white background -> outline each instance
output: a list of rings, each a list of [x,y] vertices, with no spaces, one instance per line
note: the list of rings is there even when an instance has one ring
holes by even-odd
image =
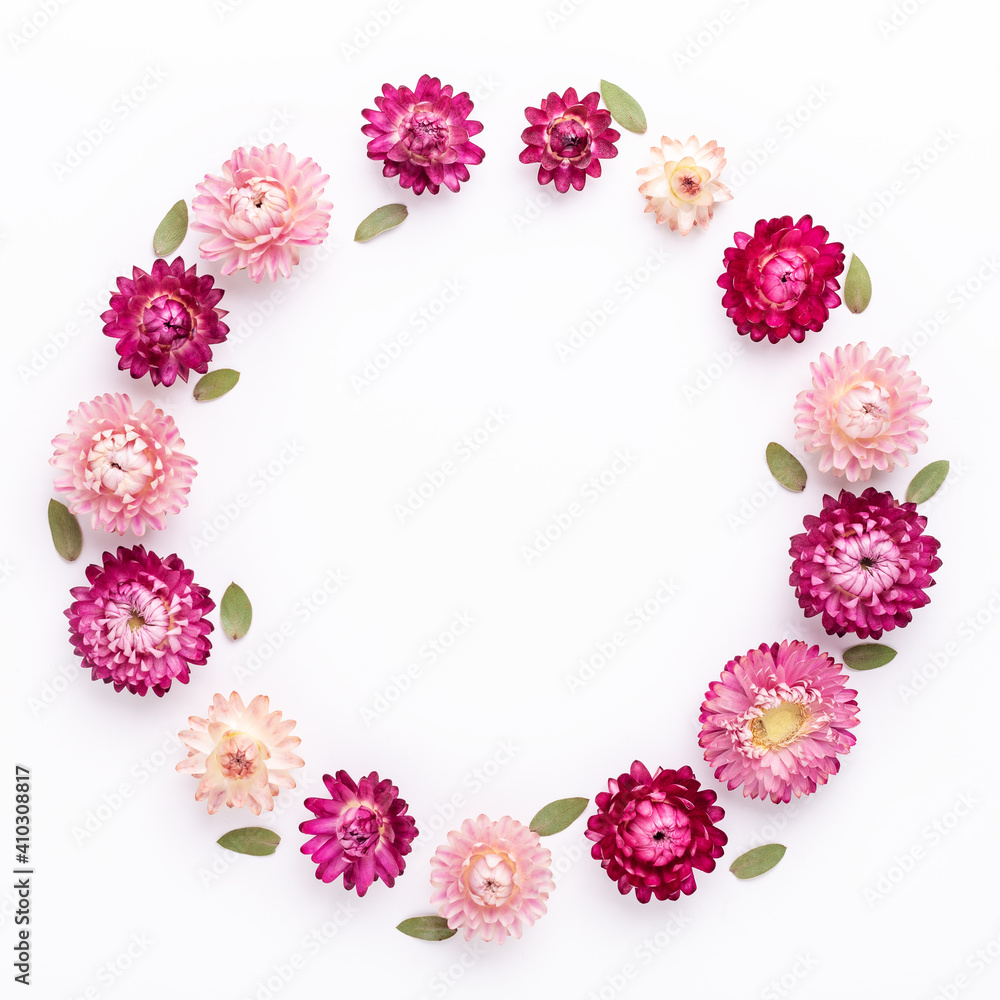
[[[994,536],[996,315],[994,289],[996,128],[995,13],[972,3],[637,2],[470,3],[398,0],[379,26],[380,0],[342,3],[187,0],[145,6],[123,0],[15,2],[0,24],[7,129],[2,210],[4,489],[3,590],[8,761],[31,767],[33,786],[33,984],[36,997],[244,998],[598,996],[995,997],[1000,982],[996,860],[996,620],[1000,596]],[[716,783],[695,742],[701,696],[729,658],[761,643],[799,636],[839,656],[847,645],[803,618],[788,583],[788,538],[839,484],[803,455],[811,480],[802,496],[774,489],[762,456],[769,439],[793,446],[792,403],[820,352],[860,340],[905,351],[931,390],[929,439],[912,466],[872,480],[899,494],[927,461],[950,458],[953,478],[925,510],[944,559],[930,605],[885,640],[900,651],[891,666],[851,678],[860,695],[859,743],[827,787],[787,807],[747,800]],[[254,601],[254,629],[237,644],[216,631],[210,662],[161,699],[118,695],[76,666],[62,613],[88,565],[120,540],[86,528],[82,559],[65,565],[47,538],[50,441],[79,402],[116,390],[170,411],[199,466],[188,508],[146,544],[181,556],[217,599],[234,578]],[[584,819],[549,842],[560,875],[546,917],[503,948],[414,942],[393,930],[399,919],[429,911],[428,860],[448,829],[478,812],[524,820],[554,797],[596,794],[637,757],[651,767],[691,765],[726,807],[727,854],[694,896],[645,906],[618,893],[583,841]],[[152,264],[151,235],[163,212],[240,145],[272,138],[321,163],[335,207],[325,250],[306,249],[295,280],[256,286],[243,274],[222,280],[233,339],[216,348],[214,365],[241,370],[239,387],[211,404],[121,373],[100,321],[116,276]],[[724,248],[760,218],[809,213],[866,261],[876,291],[863,316],[840,309],[802,344],[755,345],[737,336],[716,284]],[[307,768],[267,822],[285,838],[273,858],[226,857],[215,838],[254,819],[249,812],[207,815],[190,777],[175,773],[177,730],[233,688],[296,718]],[[337,768],[392,777],[423,831],[393,892],[377,883],[365,899],[317,881],[301,846],[302,800]],[[473,93],[486,157],[459,194],[413,197],[366,158],[361,115],[385,82],[413,85],[423,71]],[[625,133],[601,178],[560,197],[518,161],[524,109],[555,89],[596,90],[603,75],[635,94],[649,117],[647,136]],[[719,206],[711,228],[682,239],[643,214],[635,176],[656,137],[695,134],[726,146],[735,201]],[[740,883],[725,870],[739,852],[770,839],[789,845],[781,866],[757,882]],[[364,246],[351,242],[359,220],[391,200],[411,208],[403,227]],[[450,457],[457,470],[416,513],[401,519],[395,506]],[[527,560],[523,548],[575,500],[584,511],[543,556]],[[460,613],[476,621],[435,663],[419,653]],[[567,681],[620,629],[628,642],[581,687]],[[609,298],[616,312],[566,359],[557,350]],[[632,464],[594,503],[581,493],[621,450]],[[412,341],[368,386],[351,383],[404,330]],[[452,280],[463,291],[424,331],[410,320]],[[505,422],[467,462],[454,449],[499,408]],[[638,630],[623,623],[663,582],[678,589]],[[0,892],[6,978],[13,934],[11,890]],[[421,671],[404,693],[392,685],[413,661]],[[197,261],[197,233],[179,251]]]

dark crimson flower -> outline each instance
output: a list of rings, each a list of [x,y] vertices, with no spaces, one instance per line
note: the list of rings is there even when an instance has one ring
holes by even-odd
[[[72,588],[73,605],[63,613],[69,618],[72,643],[85,668],[91,669],[92,679],[114,684],[114,688],[143,696],[151,689],[161,697],[175,680],[187,684],[191,665],[205,665],[212,644],[206,635],[214,629],[205,616],[216,607],[206,588],[193,583],[193,574],[174,553],[162,559],[139,544],[131,549],[119,547],[115,556],[105,551],[102,566],[90,565],[85,572],[91,586]]]
[[[807,618],[822,614],[822,624],[828,633],[843,636],[850,630],[860,637],[877,639],[886,631],[909,624],[913,610],[930,602],[925,590],[935,582],[930,575],[942,565],[937,555],[940,542],[924,533],[926,518],[916,513],[916,503],[898,503],[890,493],[868,488],[859,497],[844,489],[836,499],[826,494],[820,516],[807,515],[803,522],[806,531],[791,538],[792,572],[789,581]]]
[[[139,379],[148,372],[154,385],[172,385],[177,377],[187,381],[190,370],[205,375],[212,356],[211,344],[223,343],[230,329],[221,320],[228,311],[215,308],[224,294],[223,289],[214,287],[214,278],[209,275],[198,276],[194,264],[186,270],[182,258],[178,257],[170,265],[162,257],[155,261],[149,274],[134,266],[132,278],[117,278],[118,293],[111,296],[110,309],[102,314],[104,334],[118,339],[119,370],[129,371],[133,378]]]
[[[478,164],[484,159],[484,151],[469,139],[483,130],[482,123],[467,118],[474,106],[467,91],[454,95],[451,85],[442,87],[439,79],[423,74],[414,92],[404,86],[396,88],[384,83],[381,96],[374,99],[377,110],[365,109],[362,113],[369,123],[361,131],[372,140],[366,145],[369,159],[384,161],[383,175],[387,177],[399,176],[402,188],[411,188],[417,196],[426,189],[436,195],[442,183],[456,193],[462,182],[470,180],[467,164]]]
[[[327,774],[322,778],[331,798],[309,797],[304,806],[317,816],[300,824],[300,832],[315,835],[301,847],[301,852],[310,855],[317,864],[316,877],[329,884],[343,874],[344,889],[356,889],[359,896],[363,896],[375,880],[382,879],[390,888],[406,866],[403,857],[411,851],[411,842],[418,833],[413,819],[407,812],[407,803],[398,797],[398,788],[374,771],[356,783],[342,769],[333,777]]]
[[[539,163],[538,182],[543,185],[552,181],[559,192],[565,193],[571,185],[577,190],[582,190],[588,176],[597,178],[601,175],[600,159],[616,157],[617,150],[614,144],[620,137],[620,133],[611,127],[611,114],[606,110],[597,110],[601,95],[595,91],[580,100],[575,89],[570,87],[560,96],[554,91],[536,107],[525,108],[525,115],[530,125],[522,132],[521,139],[528,146],[518,155],[521,163]]]
[[[738,231],[734,237],[736,246],[725,249],[724,257],[725,270],[716,283],[726,290],[722,302],[741,335],[748,334],[754,342],[768,338],[774,344],[789,336],[796,342],[802,342],[806,330],[819,331],[829,316],[829,310],[842,302],[836,291],[840,286],[836,278],[844,269],[843,243],[827,243],[829,232],[823,227],[813,225],[811,216],[806,215],[793,225],[790,216],[758,221],[753,236]]]
[[[619,892],[625,895],[634,889],[639,902],[647,903],[654,894],[657,899],[678,899],[681,893],[692,894],[696,888],[693,869],[711,873],[729,838],[715,824],[723,818],[724,810],[715,804],[716,792],[702,788],[689,766],[674,770],[660,768],[652,775],[642,763],[635,761],[628,772],[608,781],[609,791],[600,793],[594,798],[599,812],[589,818],[586,837],[595,843],[591,853],[618,885]]]

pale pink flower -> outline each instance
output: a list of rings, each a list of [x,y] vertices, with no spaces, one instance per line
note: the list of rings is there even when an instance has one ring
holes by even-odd
[[[123,534],[128,527],[139,537],[147,528],[164,529],[165,515],[179,512],[188,502],[186,497],[195,474],[196,461],[180,451],[185,445],[172,418],[148,400],[135,412],[127,394],[104,394],[70,412],[68,422],[69,431],[52,439],[55,452],[49,463],[59,470],[53,483],[57,491],[68,493],[67,505],[74,514],[91,514],[93,526]]]
[[[289,278],[292,265],[299,263],[299,246],[320,244],[326,237],[332,203],[319,199],[329,178],[310,157],[298,162],[283,143],[279,147],[271,144],[264,148],[237,149],[222,167],[223,176],[208,175],[195,189],[201,193],[191,202],[195,218],[191,229],[212,234],[199,245],[201,256],[209,260],[223,260],[222,273],[227,275],[245,267],[256,283],[266,274],[274,281],[279,274]]]
[[[713,140],[701,145],[696,136],[690,136],[684,143],[662,135],[660,147],[651,147],[652,165],[639,169],[637,174],[643,181],[638,190],[647,198],[646,212],[656,213],[656,223],[668,223],[670,229],[687,235],[693,227],[707,228],[713,216],[715,202],[730,201],[733,196],[729,188],[717,179],[726,162],[723,149]]]
[[[813,388],[800,392],[795,403],[796,439],[804,443],[806,451],[820,451],[819,471],[831,471],[851,482],[869,480],[873,469],[890,472],[895,464],[906,467],[909,458],[927,438],[923,430],[928,423],[920,414],[931,402],[927,388],[909,367],[909,356],[897,357],[884,347],[873,357],[866,343],[836,348],[833,355],[821,354],[818,362],[812,364]]]
[[[448,833],[448,842],[437,849],[431,861],[432,904],[436,904],[451,929],[461,928],[466,940],[477,937],[502,944],[507,936],[520,938],[524,924],[530,925],[546,912],[545,901],[554,885],[551,873],[551,853],[541,846],[539,835],[508,816],[496,822],[481,814],[475,820],[466,819],[459,830]]]
[[[188,757],[176,764],[176,770],[201,779],[195,794],[196,801],[207,800],[209,814],[215,814],[223,803],[232,809],[248,806],[255,815],[273,808],[273,798],[281,788],[295,788],[295,782],[288,772],[304,765],[303,759],[293,752],[302,740],[289,734],[296,724],[293,720],[283,720],[281,711],[269,712],[269,698],[258,694],[246,708],[239,695],[234,691],[228,700],[216,693],[207,718],[189,717],[191,729],[180,732],[179,736],[188,748]]]

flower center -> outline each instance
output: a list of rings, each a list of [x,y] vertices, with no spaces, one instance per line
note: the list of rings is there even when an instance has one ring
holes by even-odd
[[[263,177],[251,177],[238,186],[234,185],[227,193],[230,203],[231,214],[249,223],[257,230],[282,225],[284,213],[289,209],[286,193],[282,187]],[[239,240],[244,237],[244,233],[238,231],[236,235]]]
[[[679,161],[672,161],[665,164],[664,170],[673,196],[680,201],[687,203],[697,201],[701,195],[703,186],[711,177],[711,172],[704,168],[698,167],[692,157],[685,157]]]
[[[796,305],[812,279],[812,265],[797,249],[787,249],[776,252],[761,264],[759,292],[772,307],[782,310],[791,309]]]
[[[891,424],[890,395],[885,389],[868,380],[852,388],[844,394],[836,404],[836,421],[841,430],[851,439],[868,439],[877,437],[887,432]]]
[[[504,856],[492,852],[476,857],[468,870],[468,886],[470,893],[479,904],[491,906],[502,906],[511,896],[515,888],[515,869]]]
[[[99,623],[110,650],[117,655],[127,658],[155,653],[164,645],[172,627],[169,606],[163,599],[139,583],[130,583],[112,595],[105,603],[103,616]]]
[[[899,550],[889,535],[880,529],[874,529],[864,534],[855,534],[837,539],[827,556],[826,563],[831,583],[852,596],[865,599],[881,594],[895,584],[902,570]]]
[[[245,733],[230,731],[225,736],[218,749],[218,761],[224,777],[231,780],[239,780],[251,777],[255,772],[260,761],[260,749],[256,741]]]
[[[782,746],[792,741],[801,729],[807,717],[804,707],[797,703],[782,700],[780,704],[764,711],[760,717],[752,719],[750,725],[753,742],[760,746],[769,747]]]
[[[145,442],[132,432],[128,435],[124,432],[113,433],[105,432],[93,445],[87,459],[88,472],[87,481],[98,480],[102,489],[123,496],[134,497],[142,492],[154,475],[154,469],[146,450]]]
[[[568,116],[555,120],[548,128],[548,147],[554,157],[574,161],[588,153],[590,148],[590,134],[585,125],[578,118]]]
[[[338,830],[338,839],[348,857],[361,858],[370,854],[379,843],[381,830],[378,813],[363,806],[358,806],[347,810],[341,815],[341,824]]]
[[[171,348],[179,347],[191,333],[193,326],[191,314],[184,304],[164,294],[149,303],[143,313],[142,325],[144,334],[151,340],[160,345]]]
[[[656,866],[662,865],[683,854],[690,845],[692,835],[687,815],[666,803],[642,799],[636,806],[636,816],[626,825],[625,840],[635,857],[644,863]]]
[[[450,129],[447,123],[434,113],[430,103],[425,102],[415,106],[413,110],[403,118],[398,127],[400,139],[409,152],[413,161],[424,164],[437,161],[450,147]]]

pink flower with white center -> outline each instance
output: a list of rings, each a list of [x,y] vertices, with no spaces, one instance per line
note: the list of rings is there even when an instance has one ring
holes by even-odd
[[[675,770],[659,768],[652,774],[640,761],[634,761],[629,772],[608,781],[608,791],[599,793],[594,799],[599,811],[589,818],[586,837],[595,843],[591,851],[592,857],[600,862],[623,896],[633,891],[642,904],[654,898],[676,900],[682,894],[692,894],[697,887],[692,870],[713,871],[727,841],[727,835],[715,825],[724,817],[724,810],[716,804],[716,792],[702,788],[689,766]]]
[[[283,720],[281,711],[269,712],[269,698],[258,694],[246,708],[238,693],[233,692],[228,700],[216,693],[207,718],[189,717],[191,729],[180,732],[179,736],[188,748],[188,757],[176,765],[176,770],[201,779],[195,794],[196,801],[207,800],[208,812],[213,815],[224,804],[230,808],[249,807],[255,815],[273,808],[273,799],[281,788],[295,788],[295,782],[288,771],[304,766],[303,758],[292,752],[302,740],[289,734],[296,724],[293,720]]]
[[[373,882],[380,879],[390,888],[405,868],[404,856],[410,852],[412,841],[418,832],[407,810],[407,803],[398,797],[398,788],[374,771],[356,783],[342,769],[333,777],[327,774],[322,777],[330,798],[312,797],[305,799],[305,808],[317,816],[300,824],[300,832],[314,835],[301,848],[301,853],[310,855],[317,864],[316,877],[327,883],[334,881],[342,874],[345,890],[355,889],[363,897]]]
[[[840,769],[839,755],[847,754],[857,739],[849,730],[858,725],[856,691],[847,687],[848,678],[831,656],[802,641],[765,644],[728,662],[719,681],[711,683],[699,716],[703,726],[699,738],[707,762],[715,767],[715,776],[732,790],[742,784],[744,797],[769,797],[775,803],[812,793]]]
[[[298,162],[283,143],[279,147],[271,144],[264,148],[237,149],[222,167],[223,176],[209,175],[195,188],[200,194],[191,201],[194,218],[191,229],[210,234],[199,246],[202,257],[213,261],[222,260],[222,274],[228,275],[245,268],[253,281],[260,282],[266,273],[273,280],[291,275],[291,267],[299,262],[299,247],[320,244],[326,237],[332,203],[320,198],[329,178],[310,157]]]
[[[888,348],[882,348],[874,357],[865,343],[837,348],[832,357],[822,353],[818,362],[812,364],[813,388],[799,392],[795,405],[796,438],[804,443],[806,451],[820,451],[819,472],[832,471],[852,482],[869,480],[873,469],[890,472],[896,464],[906,467],[909,458],[926,439],[926,421],[920,414],[931,402],[927,388],[909,367],[909,357],[893,355]]]
[[[670,229],[686,236],[693,227],[707,228],[713,216],[714,203],[731,200],[733,196],[729,188],[717,179],[726,163],[724,148],[712,140],[702,146],[696,136],[690,136],[685,143],[663,136],[659,147],[651,147],[653,164],[636,171],[643,181],[638,190],[648,199],[644,212],[656,213],[656,223],[668,223]]]
[[[77,654],[83,658],[82,666],[90,670],[93,678],[143,696],[150,690],[161,697],[175,680],[187,684],[191,665],[205,665],[212,644],[206,635],[214,629],[205,616],[215,607],[207,589],[193,583],[193,574],[175,554],[162,558],[140,546],[129,549],[118,547],[117,556],[105,551],[102,566],[90,565],[85,572],[91,586],[72,588],[73,604],[64,612],[70,622],[71,641]]]
[[[734,237],[736,246],[725,249],[724,258],[725,270],[716,283],[726,290],[722,302],[741,335],[749,334],[752,341],[768,340],[774,344],[787,337],[801,343],[807,330],[819,331],[829,316],[829,310],[840,304],[838,276],[844,269],[843,244],[828,242],[829,232],[823,227],[814,225],[811,216],[805,215],[793,224],[790,216],[757,221],[753,236],[738,231]]]
[[[469,139],[483,130],[482,123],[469,118],[474,106],[466,91],[454,95],[452,85],[441,86],[440,80],[425,74],[420,77],[415,90],[383,84],[381,96],[373,99],[377,109],[364,109],[361,114],[369,122],[361,130],[371,141],[366,145],[369,159],[383,161],[383,177],[398,177],[401,187],[410,188],[419,196],[425,189],[436,195],[442,184],[455,193],[470,176],[467,167],[482,162],[485,152]]]
[[[791,538],[792,570],[789,581],[807,618],[822,614],[822,624],[828,633],[843,636],[850,630],[862,638],[880,638],[883,632],[909,624],[913,610],[931,602],[925,590],[936,583],[930,575],[941,566],[938,540],[924,533],[927,519],[916,513],[916,503],[898,503],[890,493],[868,488],[859,497],[843,489],[837,499],[825,495],[820,516],[807,515],[802,522],[807,531]]]
[[[67,505],[74,514],[91,514],[92,525],[123,534],[128,527],[139,537],[149,528],[160,530],[165,527],[165,515],[179,512],[187,503],[186,495],[194,478],[196,461],[180,451],[185,445],[172,418],[148,401],[135,412],[128,395],[106,394],[80,406],[68,416],[69,431],[52,439],[55,452],[49,463],[58,470],[54,483],[57,491],[68,493]]]
[[[448,833],[447,843],[438,848],[431,861],[432,904],[436,905],[450,928],[462,930],[466,941],[476,937],[502,944],[508,936],[520,938],[524,924],[530,925],[546,912],[545,900],[554,887],[550,852],[541,846],[539,835],[508,816],[495,822],[481,814],[475,820],[466,819],[459,830]]]
[[[616,157],[618,151],[615,145],[621,134],[611,126],[611,113],[598,107],[601,95],[595,91],[580,99],[575,89],[570,87],[561,95],[552,91],[538,106],[524,109],[529,125],[522,133],[521,140],[528,145],[518,156],[522,164],[539,163],[537,182],[543,185],[553,181],[559,193],[566,193],[571,186],[577,190],[583,190],[587,177],[598,178],[602,171],[600,159]]]

